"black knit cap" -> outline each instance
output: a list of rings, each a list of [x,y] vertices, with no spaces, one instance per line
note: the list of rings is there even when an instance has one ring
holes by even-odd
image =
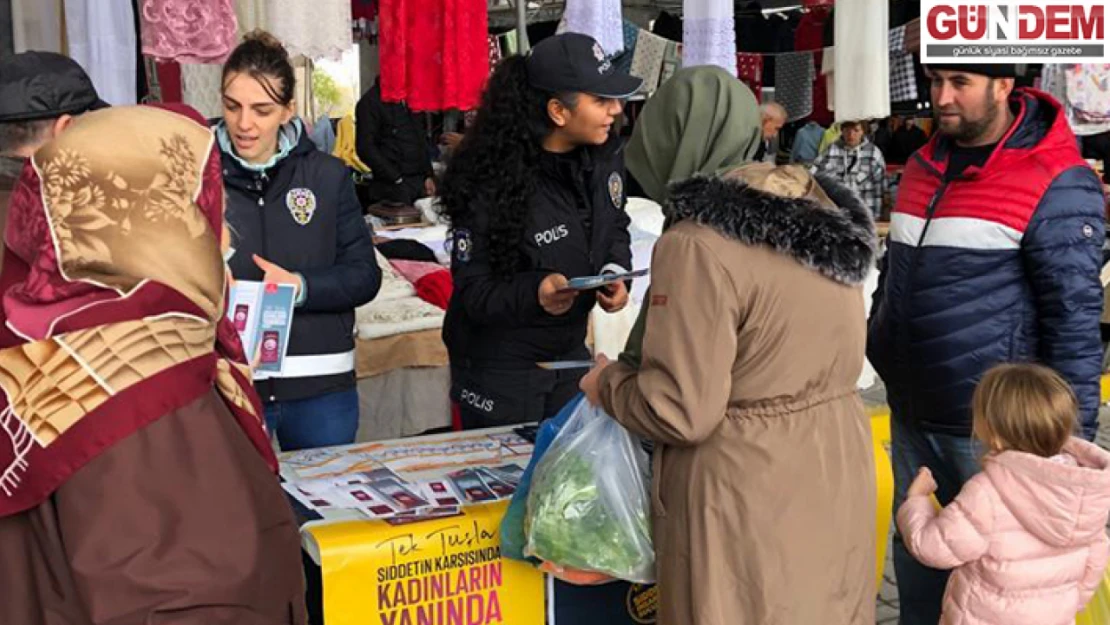
[[[963,72],[981,75],[993,78],[1016,78],[1025,74],[1020,70],[1017,64],[991,64],[943,63],[941,64],[929,64],[925,65],[925,70],[941,70]]]
[[[21,122],[56,118],[66,114],[74,115],[109,106],[98,95],[90,78],[81,66],[71,58],[51,52],[31,51],[0,58],[0,122]]]

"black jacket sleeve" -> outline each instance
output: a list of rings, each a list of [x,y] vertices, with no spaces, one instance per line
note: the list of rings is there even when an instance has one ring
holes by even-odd
[[[621,200],[620,209],[614,212],[613,229],[610,246],[607,252],[604,264],[614,263],[631,272],[632,268],[632,255],[630,243],[631,237],[629,229],[631,220],[626,210],[627,206],[627,196],[625,193]]]
[[[627,172],[623,164],[624,160],[624,143],[622,138],[614,136],[599,151],[608,162],[617,164],[617,172],[620,176],[621,181],[619,210],[610,212],[606,209],[606,214],[613,214],[612,233],[609,239],[609,247],[605,252],[603,266],[611,263],[616,264],[630,271],[634,269],[632,265],[631,236],[629,229],[631,220],[627,212],[628,182]],[[607,192],[606,196],[612,193],[608,183],[612,168],[602,168],[601,172],[606,172],[601,179],[595,181],[595,184],[603,185]]]
[[[340,191],[336,229],[337,243],[336,265],[328,268],[309,270],[301,272],[306,284],[307,296],[301,309],[311,312],[344,312],[352,310],[372,300],[377,294],[381,284],[381,271],[377,263],[370,226],[364,221],[353,183],[345,168],[337,168],[334,184]]]
[[[542,271],[531,271],[519,272],[508,278],[495,275],[489,263],[489,235],[484,211],[469,223],[456,226],[453,236],[452,271],[454,286],[453,299],[458,299],[470,320],[476,324],[515,327],[534,325],[536,321],[549,317],[538,301],[539,284],[552,272]]]
[[[1047,190],[1023,238],[1021,250],[1037,313],[1038,357],[1042,363],[1054,369],[1072,385],[1080,405],[1080,417],[1083,433],[1088,440],[1093,439],[1098,426],[1102,350],[1099,326],[1103,297],[1100,275],[1102,262],[1101,247],[1104,240],[1104,200],[1100,183],[1091,169],[1077,166],[1061,174]]]
[[[360,159],[370,168],[375,180],[392,183],[403,177],[397,165],[388,160],[376,143],[376,139],[382,131],[385,111],[380,95],[380,88],[375,86],[362,97],[356,107],[356,151]]]

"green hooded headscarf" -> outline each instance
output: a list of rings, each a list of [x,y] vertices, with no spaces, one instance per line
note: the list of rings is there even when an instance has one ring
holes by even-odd
[[[762,121],[758,103],[752,92],[743,82],[717,66],[700,66],[679,70],[648,101],[636,123],[625,157],[626,167],[651,199],[660,203],[665,202],[668,183],[685,180],[697,174],[712,175],[734,168],[752,159],[762,138]],[[631,331],[620,361],[639,368],[648,307],[645,302]]]
[[[743,82],[717,66],[699,66],[681,70],[668,80],[648,101],[636,123],[626,154],[626,166],[652,200],[661,203],[666,199],[666,188],[669,183],[684,180],[696,174],[712,175],[750,161],[757,149],[762,136],[759,105],[751,91]]]

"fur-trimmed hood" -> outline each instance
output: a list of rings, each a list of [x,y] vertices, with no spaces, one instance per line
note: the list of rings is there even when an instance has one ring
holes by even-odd
[[[700,176],[672,184],[663,210],[670,224],[689,219],[712,228],[724,236],[748,245],[763,246],[792,257],[803,265],[835,281],[850,285],[861,285],[874,265],[878,244],[871,212],[851,190],[826,176],[816,175],[817,182],[838,208],[832,211],[807,198],[788,198],[758,190],[739,180]]]

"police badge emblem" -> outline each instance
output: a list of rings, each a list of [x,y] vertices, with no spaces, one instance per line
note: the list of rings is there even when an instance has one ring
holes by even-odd
[[[608,188],[611,200],[615,208],[620,209],[623,196],[623,180],[619,172],[614,171],[610,175],[608,181]]]
[[[286,201],[287,207],[295,221],[302,226],[307,225],[311,220],[317,207],[317,202],[314,194],[310,189],[304,188],[294,188],[289,191],[286,196]]]
[[[470,231],[465,229],[456,229],[453,235],[453,252],[456,260],[462,263],[467,263],[471,260],[472,246],[472,240]]]

